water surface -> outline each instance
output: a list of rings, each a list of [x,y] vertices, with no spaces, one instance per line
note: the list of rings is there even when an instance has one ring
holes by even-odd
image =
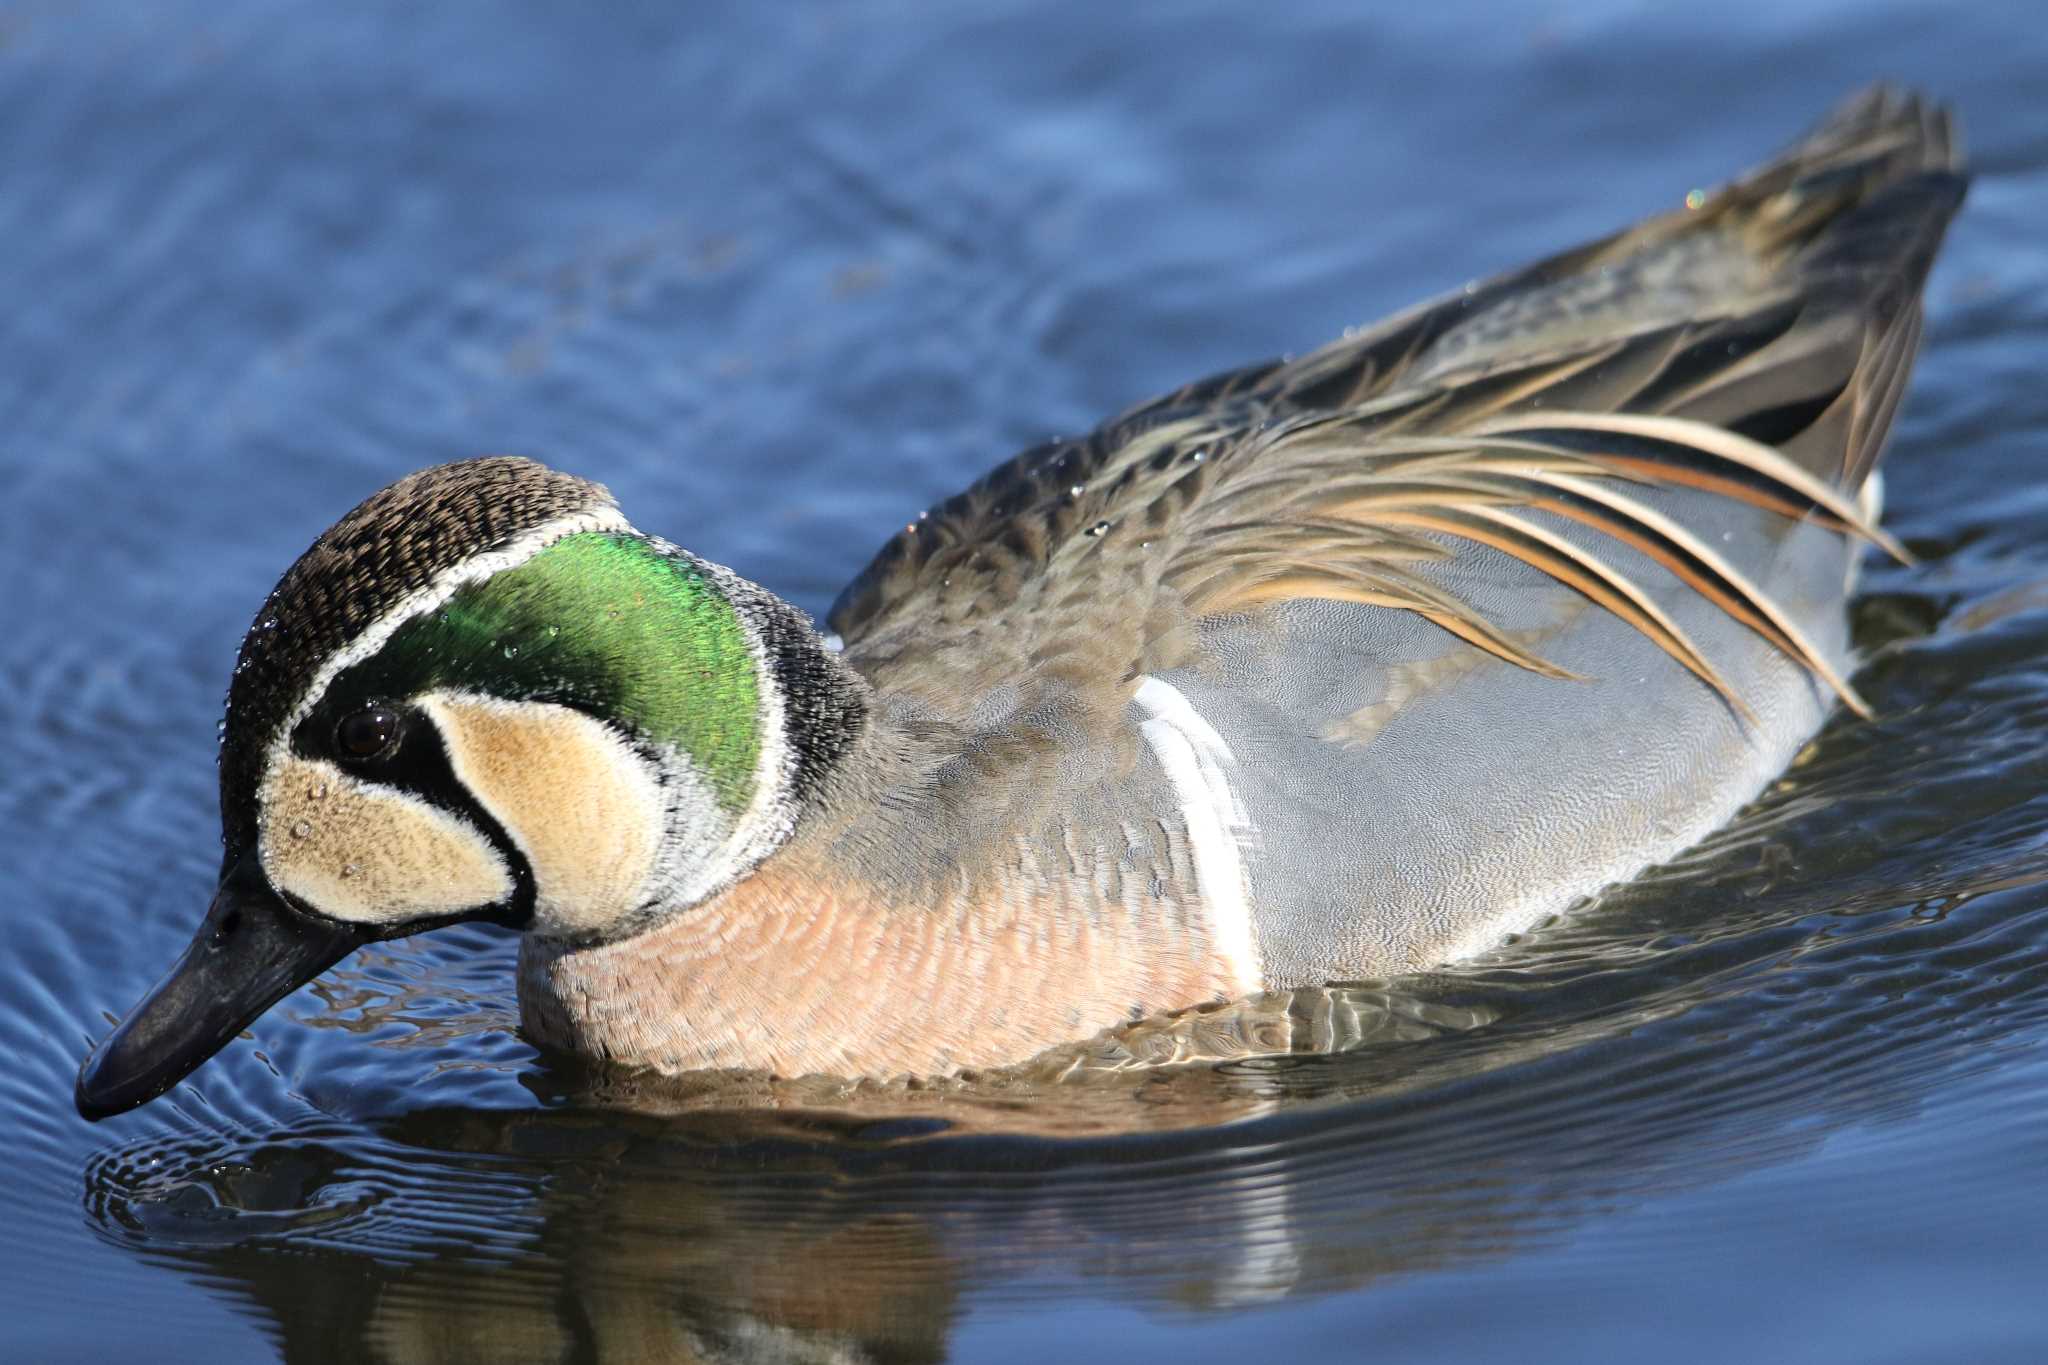
[[[1923,3],[1387,10],[1352,5],[635,7],[186,4],[0,6],[0,584],[0,925],[0,1116],[10,1137],[2,1342],[10,1359],[1231,1360],[1297,1350],[1341,1359],[2032,1360],[2048,1357],[2048,751],[2048,252],[2048,38],[2031,6]],[[1929,289],[1928,345],[1889,459],[1890,524],[1926,562],[1871,568],[1856,614],[1874,723],[1838,722],[1750,813],[1703,848],[1472,964],[1156,1025],[992,1089],[803,1086],[650,1094],[543,1061],[516,1036],[508,937],[472,928],[370,950],[287,1002],[164,1102],[95,1128],[71,1114],[70,1083],[89,1041],[167,965],[201,914],[217,867],[212,724],[238,637],[279,570],[347,505],[420,464],[491,451],[528,452],[608,483],[635,519],[820,611],[894,524],[1010,453],[1213,369],[1311,345],[1425,295],[1625,223],[1763,156],[1848,90],[1880,75],[1926,85],[1961,106],[1981,176]],[[1217,1066],[1139,1067],[1185,1051],[1233,1056]]]

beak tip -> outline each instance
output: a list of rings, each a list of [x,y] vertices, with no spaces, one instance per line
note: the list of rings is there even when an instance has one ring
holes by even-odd
[[[306,916],[283,901],[244,860],[224,876],[199,932],[171,970],[84,1059],[74,1088],[74,1104],[81,1117],[95,1122],[140,1107],[173,1088],[276,1002],[346,956],[365,940],[360,928]]]
[[[75,1107],[80,1116],[90,1122],[96,1122],[122,1111],[119,1107],[112,1104],[91,1090],[82,1077],[74,1094]]]
[[[105,1077],[103,1063],[107,1044],[102,1042],[87,1058],[81,1067],[74,1090],[74,1104],[79,1115],[88,1121],[95,1122],[129,1111],[161,1091],[147,1091],[139,1094],[136,1085]]]
[[[90,1122],[97,1122],[122,1111],[122,1107],[116,1104],[94,1084],[90,1075],[83,1071],[78,1079],[74,1092],[74,1103],[79,1116]]]

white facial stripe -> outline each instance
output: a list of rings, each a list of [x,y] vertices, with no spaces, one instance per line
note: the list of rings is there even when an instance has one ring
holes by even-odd
[[[360,782],[328,764],[313,764],[291,753],[291,736],[343,671],[377,654],[405,622],[438,608],[464,586],[524,563],[565,536],[590,532],[631,531],[630,524],[616,508],[604,507],[543,523],[502,548],[453,565],[375,620],[345,648],[324,661],[269,745],[259,805],[269,823],[259,839],[262,860],[274,884],[336,918],[385,922],[494,904],[512,894],[512,875],[487,839],[464,821],[403,792]],[[315,768],[322,770],[330,793],[350,792],[356,816],[344,826],[329,806],[324,819],[300,807],[305,792],[321,786]],[[302,822],[314,828],[322,854],[283,842]],[[345,827],[357,830],[355,845],[345,847],[334,831]]]
[[[488,839],[467,821],[397,789],[361,780],[324,761],[290,757],[272,765],[259,795],[262,819],[257,850],[272,884],[332,918],[357,922],[384,923],[464,911],[505,901],[515,889],[512,874]]]
[[[1181,691],[1155,677],[1144,676],[1132,700],[1149,717],[1138,726],[1173,787],[1186,825],[1199,888],[1205,903],[1215,950],[1235,975],[1242,995],[1263,990],[1263,971],[1250,916],[1240,842],[1250,834],[1249,818],[1230,785],[1228,774],[1236,765],[1231,751],[1213,727],[1195,711]]]
[[[319,704],[332,682],[345,670],[376,655],[405,622],[437,609],[461,588],[522,564],[558,541],[574,534],[631,531],[630,524],[616,508],[604,507],[543,523],[496,551],[480,554],[450,567],[424,587],[407,596],[371,624],[348,645],[323,663],[274,739],[270,752],[271,767],[288,752],[290,737],[300,722]]]
[[[580,712],[552,704],[511,702],[464,693],[436,692],[419,699],[441,732],[455,776],[510,836],[528,862],[534,878],[536,919],[552,933],[581,934],[602,931],[641,905],[662,847],[665,799],[655,772],[646,760],[602,722]]]

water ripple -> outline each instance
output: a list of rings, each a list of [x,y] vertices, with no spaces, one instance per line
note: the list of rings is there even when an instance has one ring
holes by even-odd
[[[1277,1348],[1288,1331],[1401,1347],[1421,1316],[1448,1351],[1484,1328],[1598,1357],[1596,1329],[1717,1312],[1774,1286],[1826,1307],[1825,1277],[1880,1277],[1929,1228],[1955,1242],[1846,1302],[1889,1331],[1885,1297],[1924,1298],[1943,1348],[1969,1355],[2036,1295],[2041,1256],[2010,1229],[2048,1214],[2026,1181],[2048,1149],[2048,506],[2037,464],[2048,419],[2040,61],[2023,8],[1795,6],[1711,42],[1701,17],[1620,5],[1477,24],[1444,9],[1363,19],[1354,7],[975,7],[622,12],[597,25],[545,6],[480,25],[458,9],[30,5],[1,19],[0,399],[13,460],[0,525],[8,649],[0,652],[0,864],[7,878],[0,1115],[9,1119],[18,1355],[77,1354],[82,1309],[105,1316],[106,1354],[248,1352],[212,1305],[225,1302],[291,1359],[942,1359],[970,1319],[1019,1317],[1011,1351],[1057,1349],[1094,1320],[1048,1316],[1052,1301],[1138,1304],[1156,1327],[1199,1314],[1210,1354]],[[1966,105],[1984,169],[1932,284],[1928,350],[1887,462],[1891,521],[1925,563],[1870,566],[1856,617],[1875,722],[1835,724],[1738,823],[1683,856],[1472,963],[1147,1020],[1008,1074],[916,1087],[604,1076],[540,1058],[517,1034],[508,937],[473,927],[365,951],[255,1024],[248,1037],[151,1108],[87,1130],[65,1100],[86,1045],[185,942],[217,872],[211,728],[236,641],[271,578],[339,508],[418,464],[495,449],[537,454],[609,482],[636,517],[819,608],[888,527],[1015,449],[1216,367],[1287,348],[1670,201],[1699,169],[1732,168],[1874,69],[1942,76]],[[1849,1326],[1831,1334],[1832,1359],[1914,1348]],[[1287,1299],[1297,1310],[1227,1326],[1222,1313]],[[1670,132],[1646,155],[1644,108]]]

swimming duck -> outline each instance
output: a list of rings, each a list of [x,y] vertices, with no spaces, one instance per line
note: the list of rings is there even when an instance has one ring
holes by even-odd
[[[86,1062],[75,1099],[88,1118],[126,1111],[173,1086],[275,1002],[364,944],[476,919],[523,930],[517,985],[524,1028],[539,1045],[640,1068],[919,1077],[1001,1067],[1143,1014],[1454,960],[1698,840],[1775,777],[1839,702],[1857,712],[1844,607],[1866,546],[1905,553],[1877,524],[1877,461],[1919,340],[1921,287],[1965,185],[1948,115],[1915,97],[1878,89],[1852,100],[1762,170],[1663,217],[1419,307],[1306,355],[1215,376],[1012,460],[902,529],[838,598],[823,633],[775,595],[632,524],[601,485],[518,458],[485,458],[415,472],[352,509],[285,572],[244,641],[228,694],[219,772],[225,850],[218,891],[190,949]]]

